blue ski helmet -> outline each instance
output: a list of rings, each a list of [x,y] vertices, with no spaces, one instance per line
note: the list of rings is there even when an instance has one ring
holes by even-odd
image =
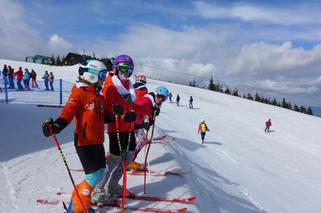
[[[169,95],[169,90],[165,87],[164,86],[160,86],[158,87],[157,87],[155,91],[156,95],[157,96],[163,99],[164,102],[168,97]]]

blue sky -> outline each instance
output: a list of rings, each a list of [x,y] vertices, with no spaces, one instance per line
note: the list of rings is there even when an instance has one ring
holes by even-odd
[[[124,53],[131,55],[136,63],[136,72],[143,73],[150,77],[184,83],[194,80],[201,85],[207,84],[210,76],[219,81],[249,92],[258,91],[266,96],[281,98],[285,97],[295,103],[316,106],[321,106],[321,4],[317,1],[261,1],[215,1],[161,0],[157,1],[137,0],[125,0],[119,1],[105,0],[87,1],[83,0],[59,1],[48,0],[18,1],[0,0],[0,53],[0,58],[15,59],[24,59],[26,55],[42,54],[46,55],[57,54],[63,55],[70,51],[90,54],[94,53],[100,57],[108,57]]]

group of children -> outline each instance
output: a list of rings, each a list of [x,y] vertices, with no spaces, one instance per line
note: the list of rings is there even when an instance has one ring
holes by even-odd
[[[85,212],[91,207],[92,203],[99,203],[104,204],[112,202],[115,196],[121,196],[124,188],[118,183],[123,174],[123,170],[121,161],[132,162],[137,155],[139,151],[145,144],[147,140],[147,132],[150,126],[154,124],[155,116],[159,116],[161,104],[166,100],[169,95],[168,89],[161,86],[156,88],[155,92],[148,92],[146,85],[146,77],[141,75],[136,77],[136,85],[132,84],[129,78],[133,74],[134,68],[134,61],[127,55],[118,55],[113,62],[113,72],[107,72],[107,68],[101,61],[93,59],[87,60],[80,65],[79,70],[79,77],[77,82],[73,87],[69,98],[59,117],[55,120],[49,119],[43,123],[42,128],[44,135],[48,137],[58,133],[62,130],[75,118],[74,144],[79,158],[85,173],[85,179],[76,187],[80,196],[78,196],[74,190],[71,200],[71,205],[72,211],[76,213]],[[103,144],[104,140],[104,127],[106,123],[109,139],[109,156],[105,160],[105,152]],[[136,135],[138,139],[136,142]]]

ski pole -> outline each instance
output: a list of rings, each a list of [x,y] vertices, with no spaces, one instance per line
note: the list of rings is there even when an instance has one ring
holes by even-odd
[[[55,141],[55,143],[60,153],[64,163],[66,167],[71,181],[77,196],[80,201],[81,204],[84,210],[84,212],[86,212],[87,213],[88,211],[80,197],[80,195],[77,189],[73,178],[68,165],[66,161],[65,157],[62,150],[60,146],[60,144],[56,136],[57,135],[52,134],[52,130],[50,127],[50,131]]]
[[[126,168],[126,162],[125,158],[127,157],[127,154],[122,152],[122,150],[120,138],[119,125],[118,116],[117,114],[115,115],[116,131],[117,137],[119,149],[121,156],[122,160],[123,172],[123,184],[122,201],[122,205],[121,212],[124,213],[126,201]]]
[[[147,152],[145,158],[144,167],[145,165],[144,174],[144,194],[146,194],[146,181],[147,163],[148,156],[150,149],[153,137],[155,127],[156,119],[156,112],[154,112],[153,115],[153,121],[154,121],[153,125],[150,139],[148,145]]]

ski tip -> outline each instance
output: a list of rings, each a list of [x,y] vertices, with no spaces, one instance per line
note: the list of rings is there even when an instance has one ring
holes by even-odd
[[[188,209],[186,207],[184,208],[179,209],[178,208],[177,213],[183,213],[187,212]]]
[[[192,203],[194,203],[196,200],[196,196],[191,196],[193,197],[188,198],[188,201]]]

